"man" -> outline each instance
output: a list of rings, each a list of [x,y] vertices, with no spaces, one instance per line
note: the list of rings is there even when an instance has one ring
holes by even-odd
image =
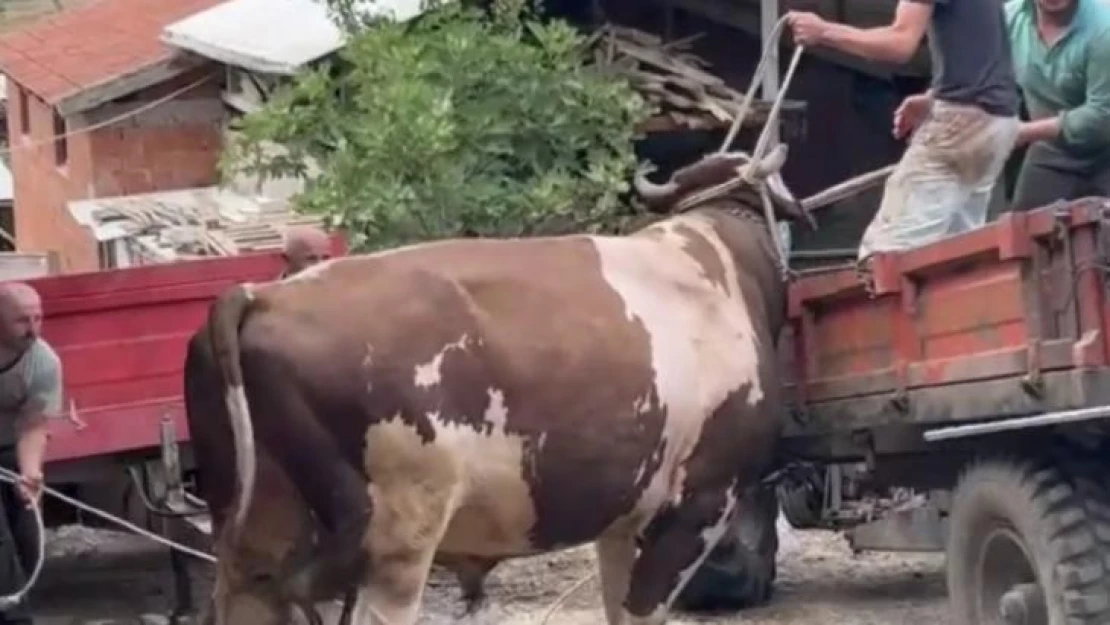
[[[329,259],[331,255],[331,242],[327,234],[318,228],[310,226],[291,226],[286,230],[284,238],[283,259],[286,265],[279,277],[281,279],[297,273],[311,265]]]
[[[1031,121],[1022,124],[1017,143],[1030,146],[1019,174],[1012,205],[1013,210],[1027,210],[1041,207],[1061,199],[1067,200],[1089,195],[1110,195],[1110,7],[1098,0],[1010,0],[1005,7],[1017,78],[1025,99]]]
[[[0,283],[0,464],[10,469],[17,466],[22,479],[15,490],[5,482],[0,488],[0,594],[10,594],[25,585],[27,572],[36,564],[38,536],[26,508],[38,502],[43,483],[43,462],[48,435],[47,419],[62,416],[62,372],[60,360],[51,347],[41,338],[42,306],[38,293],[26,283]],[[26,606],[19,605],[0,614],[0,625],[27,624],[32,622]]]
[[[861,263],[877,252],[913,248],[984,224],[991,190],[1017,138],[1019,105],[1002,8],[998,0],[899,0],[891,25],[862,29],[824,20],[811,12],[789,12],[788,20],[797,42],[809,46],[825,46],[878,62],[905,63],[913,57],[928,29],[932,59],[932,83],[928,93],[907,98],[895,114],[894,133],[899,139],[918,126],[897,168],[887,181],[880,209],[865,232],[859,253]]]

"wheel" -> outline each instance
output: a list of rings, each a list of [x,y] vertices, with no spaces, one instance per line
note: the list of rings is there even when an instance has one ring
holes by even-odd
[[[793,475],[790,475],[776,487],[777,495],[783,516],[794,529],[808,529],[821,526],[825,492],[824,473],[811,466]]]
[[[972,466],[963,474],[957,486],[950,515],[947,550],[947,583],[955,625],[1104,625],[1110,622],[1110,501],[1104,488],[1085,471],[1067,470],[1061,467],[992,459]]]
[[[778,515],[778,503],[774,489],[770,487],[759,487],[752,490],[739,501],[737,513],[728,530],[680,594],[675,603],[676,609],[690,612],[736,610],[762,605],[770,600],[776,573],[776,556],[778,545],[776,522]]]

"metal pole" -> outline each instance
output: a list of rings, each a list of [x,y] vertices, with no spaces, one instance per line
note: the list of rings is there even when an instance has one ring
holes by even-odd
[[[779,60],[779,46],[772,41],[772,34],[779,17],[779,7],[778,0],[760,0],[760,14],[761,48],[767,56],[768,69],[763,72],[761,88],[762,98],[768,104],[774,101],[780,88],[780,76],[781,68]],[[784,253],[788,254],[792,244],[791,229],[789,223],[782,222],[778,224],[780,238]],[[768,130],[768,150],[774,148],[779,142],[780,137],[778,120]]]

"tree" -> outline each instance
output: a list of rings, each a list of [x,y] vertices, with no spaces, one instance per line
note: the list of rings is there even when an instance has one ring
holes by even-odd
[[[336,60],[304,72],[259,110],[243,117],[237,136],[230,141],[223,160],[224,175],[239,172],[270,177],[294,175],[305,178],[305,190],[293,198],[295,210],[324,214],[331,225],[346,230],[353,249],[362,251],[451,236],[517,236],[570,231],[610,232],[620,230],[630,217],[623,199],[636,164],[633,146],[637,126],[651,113],[646,103],[625,80],[586,65],[587,39],[562,20],[540,21],[536,7],[524,7],[521,0],[500,0],[487,11],[453,2],[440,4],[410,23],[362,19],[347,1],[331,1],[336,21],[349,31],[347,43]],[[320,173],[307,176],[310,162]],[[266,148],[274,143],[283,147],[281,152]]]

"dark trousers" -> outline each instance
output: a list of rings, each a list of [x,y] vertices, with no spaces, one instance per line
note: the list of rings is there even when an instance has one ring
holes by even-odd
[[[1025,211],[1044,207],[1058,200],[1071,200],[1087,196],[1110,196],[1110,159],[1106,156],[1076,157],[1065,152],[1056,145],[1049,142],[1037,142],[1029,147],[1019,174],[1010,208],[1014,211]]]
[[[13,485],[3,482],[0,486],[0,567],[0,595],[9,595],[22,588],[36,563],[38,546],[37,530],[32,513],[26,508],[17,490]],[[25,601],[0,613],[0,625],[28,624],[32,622],[29,609]],[[15,447],[5,446],[0,448],[0,465],[10,470],[17,470]]]

